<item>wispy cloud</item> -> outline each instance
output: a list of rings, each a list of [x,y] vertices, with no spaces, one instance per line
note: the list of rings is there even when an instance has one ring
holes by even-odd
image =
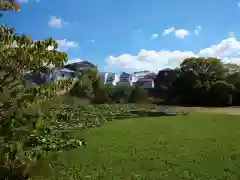
[[[165,36],[174,32],[175,31],[175,27],[170,27],[172,28],[165,29],[163,32],[164,37]]]
[[[151,39],[155,39],[159,37],[159,34],[152,34],[151,37]]]
[[[48,24],[50,27],[55,28],[61,28],[65,25],[68,25],[70,23],[66,21],[65,21],[61,18],[55,16],[51,16],[49,21]]]
[[[196,26],[195,31],[194,29],[194,34],[197,35],[201,32],[199,31],[203,28],[200,26]]]
[[[57,40],[58,44],[58,49],[61,51],[66,51],[70,48],[74,48],[78,46],[77,42],[73,41],[69,41],[65,39],[61,40]]]

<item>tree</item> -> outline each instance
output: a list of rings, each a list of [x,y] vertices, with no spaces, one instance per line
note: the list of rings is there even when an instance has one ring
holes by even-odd
[[[233,101],[233,105],[239,105],[240,99],[240,69],[238,65],[234,64],[227,64],[228,72],[226,77],[226,81],[228,84],[232,84],[234,87],[234,91],[232,97]]]
[[[0,11],[10,11],[8,10],[20,11],[20,6],[13,0],[1,0],[0,7]],[[0,17],[4,14],[0,13]]]
[[[78,80],[77,81],[73,87],[70,91],[71,95],[76,96],[82,98],[88,98],[92,99],[94,96],[94,88],[96,88],[96,83],[98,83],[99,79],[99,74],[97,68],[98,67],[92,68],[89,67],[88,69],[81,72],[79,72]]]
[[[113,89],[115,88],[111,85],[106,85],[102,83],[100,78],[99,76],[98,80],[93,83],[93,91],[94,97],[92,103],[102,104],[105,103],[111,103],[112,101]]]
[[[128,102],[128,99],[132,91],[132,87],[128,85],[117,85],[117,86],[113,88],[112,99],[115,102],[119,102],[121,103]]]
[[[72,127],[73,122],[65,116],[60,116],[61,113],[71,114],[71,112],[56,111],[58,109],[49,109],[43,113],[38,105],[42,102],[57,96],[56,92],[60,89],[71,86],[72,80],[60,81],[56,84],[43,85],[32,87],[26,85],[26,74],[32,72],[44,72],[49,65],[60,67],[67,61],[67,53],[57,51],[58,43],[50,38],[46,40],[34,41],[29,36],[17,34],[14,29],[1,25],[0,30],[0,38],[1,42],[0,47],[0,139],[5,140],[0,145],[0,167],[5,167],[6,172],[12,175],[15,170],[21,168],[21,175],[26,176],[30,166],[42,156],[46,155],[50,151],[58,151],[67,148],[76,147],[80,145],[79,140],[72,139],[67,133]],[[1,175],[5,173],[1,168]]]
[[[221,106],[227,106],[232,105],[233,97],[233,95],[232,97],[235,87],[231,84],[229,84],[225,81],[218,81],[214,83],[213,82],[211,89],[209,91],[209,99],[212,103],[212,105]]]
[[[133,87],[130,95],[128,99],[128,102],[132,102],[136,103],[145,102],[147,101],[148,94],[147,90],[141,88],[137,86],[135,87]]]
[[[220,59],[214,58],[187,58],[180,64],[181,70],[185,72],[186,71],[191,71],[195,72],[198,77],[199,75],[199,80],[203,81],[222,80],[224,77],[226,70],[223,64]]]
[[[199,81],[197,73],[193,71],[193,70],[189,68],[190,69],[185,69],[180,71],[179,75],[173,80],[171,88],[169,89],[170,93],[169,93],[173,99],[176,98],[178,98],[179,103],[184,104],[194,103],[195,96],[194,91],[198,81]]]
[[[199,105],[205,105],[209,104],[208,92],[211,88],[211,85],[216,82],[224,80],[226,72],[226,69],[220,59],[214,58],[186,58],[180,65],[180,73],[176,79],[173,83],[173,88],[171,88],[171,94],[178,98],[180,102],[184,104]]]

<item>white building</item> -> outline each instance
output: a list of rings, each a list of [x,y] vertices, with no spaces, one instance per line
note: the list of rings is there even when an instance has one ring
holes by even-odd
[[[151,73],[150,71],[136,71],[138,72],[134,72],[133,75],[139,78],[142,78]]]
[[[101,72],[100,75],[101,82],[104,84],[107,84],[116,85],[116,84],[119,80],[119,76],[115,73],[107,72]]]
[[[100,74],[101,82],[105,84],[118,85],[123,85],[132,86],[135,84],[137,84],[144,88],[153,88],[154,86],[154,79],[156,76],[156,74],[148,71],[139,71],[141,72],[136,72],[132,74],[131,74],[124,72],[123,72],[119,75],[115,74],[117,73],[105,72],[101,72]]]
[[[125,85],[132,86],[136,81],[137,83],[138,78],[135,76],[131,74],[123,72],[123,73],[120,74],[119,81],[118,80],[117,85]]]
[[[119,80],[119,76],[115,73],[108,73],[107,75],[105,84],[110,84],[115,86]]]

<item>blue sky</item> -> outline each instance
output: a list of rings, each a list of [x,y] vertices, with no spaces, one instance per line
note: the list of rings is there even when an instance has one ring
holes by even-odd
[[[194,56],[215,56],[231,62],[239,63],[238,58],[240,54],[240,44],[237,40],[240,32],[240,25],[239,21],[240,13],[240,9],[239,2],[234,0],[204,0],[200,1],[184,0],[181,1],[173,0],[166,1],[154,0],[73,0],[69,1],[63,0],[18,0],[21,5],[21,11],[17,13],[11,12],[6,13],[1,19],[1,22],[15,28],[18,32],[27,34],[31,36],[35,39],[43,39],[49,37],[59,40],[61,50],[66,51],[70,60],[74,61],[79,60],[86,60],[95,63],[99,66],[100,71],[118,71],[155,70],[167,67],[176,67],[185,57]]]

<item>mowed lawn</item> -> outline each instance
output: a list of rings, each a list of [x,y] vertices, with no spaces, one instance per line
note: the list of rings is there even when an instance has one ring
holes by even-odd
[[[197,179],[201,180],[220,179],[239,179],[240,175],[240,116],[212,114],[204,113],[193,113],[187,116],[139,118],[117,120],[107,123],[101,127],[88,130],[83,136],[88,140],[88,145],[84,148],[75,149],[61,154],[58,158],[48,162],[52,166],[46,166],[47,162],[42,163],[38,173],[42,175],[34,178],[36,180],[62,180],[101,179],[105,180],[136,179],[170,180],[179,179]]]

